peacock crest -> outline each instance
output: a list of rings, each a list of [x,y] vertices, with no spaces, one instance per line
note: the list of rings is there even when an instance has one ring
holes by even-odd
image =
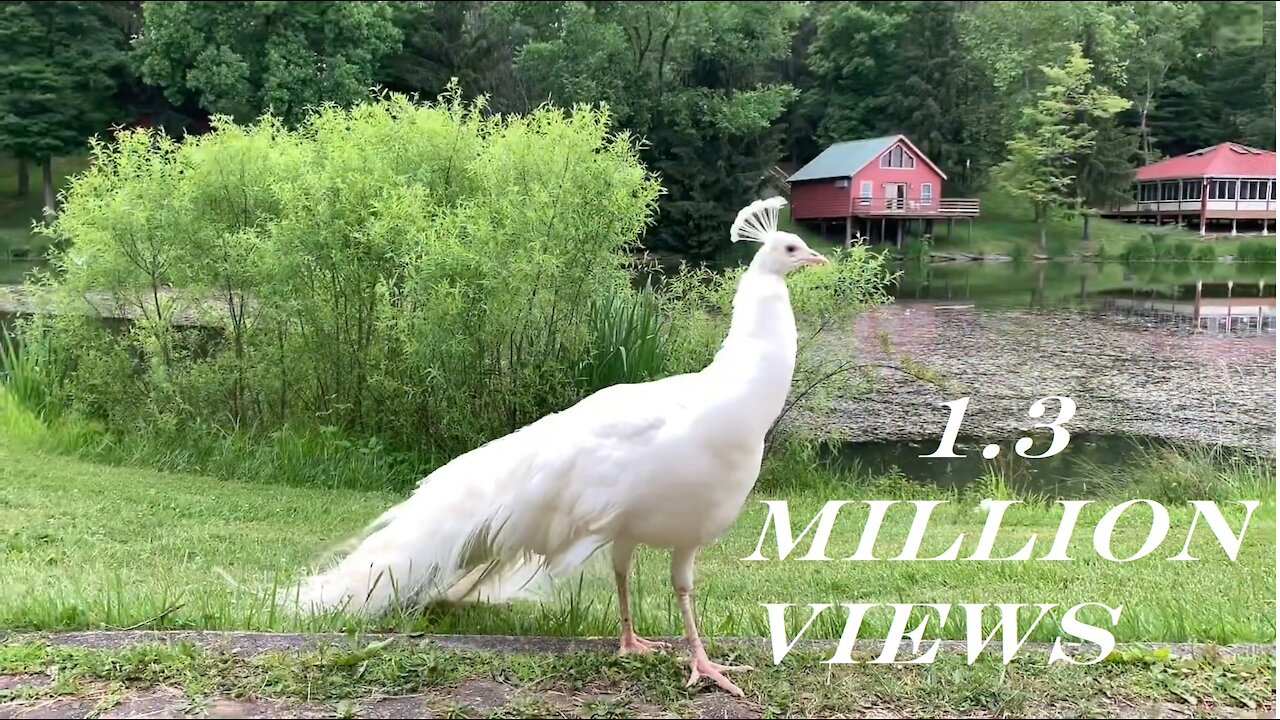
[[[770,235],[778,231],[778,223],[779,211],[787,202],[784,198],[777,196],[755,201],[740,211],[731,227],[731,241],[736,243],[742,240],[764,243],[768,241]]]

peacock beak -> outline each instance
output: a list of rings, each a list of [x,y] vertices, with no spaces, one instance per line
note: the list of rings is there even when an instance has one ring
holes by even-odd
[[[800,260],[799,263],[801,266],[816,265],[821,265],[828,264],[829,260],[824,256],[816,252],[811,251],[810,255]]]

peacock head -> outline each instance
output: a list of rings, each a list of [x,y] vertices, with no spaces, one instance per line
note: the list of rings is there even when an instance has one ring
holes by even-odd
[[[762,244],[752,262],[753,267],[783,276],[804,266],[825,264],[829,262],[825,257],[808,247],[802,238],[792,233],[778,230],[778,211],[787,203],[783,197],[773,197],[756,201],[739,212],[731,229],[731,241],[748,240]]]

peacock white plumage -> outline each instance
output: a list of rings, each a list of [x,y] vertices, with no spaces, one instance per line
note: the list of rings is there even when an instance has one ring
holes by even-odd
[[[795,235],[777,230],[778,213],[784,198],[757,200],[737,214],[729,238],[761,244],[735,293],[730,331],[711,363],[699,372],[604,388],[566,409],[462,455],[425,477],[411,496],[373,522],[340,561],[287,591],[287,601],[303,609],[375,614],[399,605],[449,601],[499,602],[534,594],[550,580],[578,567],[604,547],[610,546],[619,597],[621,653],[648,652],[664,645],[636,637],[630,622],[628,580],[634,551],[640,545],[672,550],[671,574],[691,652],[689,685],[706,676],[731,693],[742,694],[722,673],[736,669],[710,662],[698,633],[692,606],[695,556],[702,547],[718,539],[736,519],[759,474],[766,434],[782,409],[793,377],[797,337],[785,276],[799,267],[828,262]]]

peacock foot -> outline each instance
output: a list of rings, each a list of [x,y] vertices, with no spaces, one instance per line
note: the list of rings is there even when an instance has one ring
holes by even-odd
[[[670,648],[669,644],[663,642],[647,640],[632,633],[623,633],[621,639],[619,653],[621,655],[638,654],[646,654],[661,649]]]
[[[751,666],[741,665],[721,665],[710,661],[704,652],[697,652],[690,661],[691,676],[685,686],[687,688],[692,687],[700,678],[705,677],[711,679],[722,689],[738,697],[744,697],[743,691],[725,677],[724,673],[728,672],[749,671],[755,670]]]

